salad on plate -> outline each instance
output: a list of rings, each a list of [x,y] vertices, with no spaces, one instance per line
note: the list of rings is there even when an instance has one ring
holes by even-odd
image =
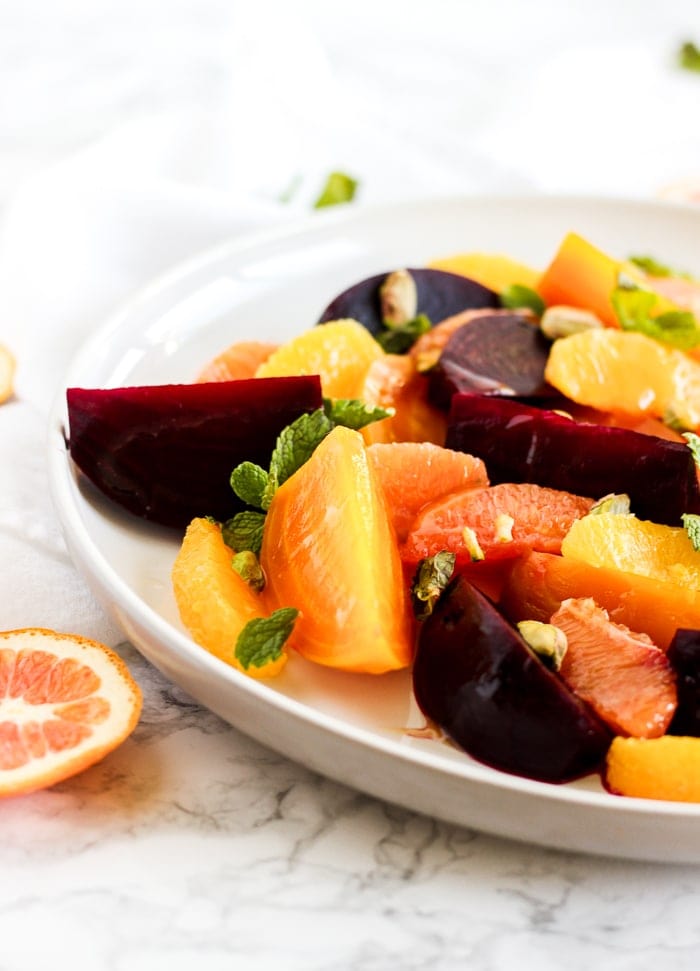
[[[279,346],[249,338],[225,348],[185,385],[68,390],[70,455],[75,463],[106,495],[139,517],[177,529],[184,535],[171,574],[182,623],[201,647],[254,678],[274,678],[299,656],[339,671],[376,675],[410,667],[415,696],[430,731],[495,769],[546,782],[565,782],[597,771],[613,794],[700,802],[700,313],[700,282],[645,255],[619,257],[570,232],[542,271],[492,253],[464,253],[377,274],[338,294],[309,329]]]

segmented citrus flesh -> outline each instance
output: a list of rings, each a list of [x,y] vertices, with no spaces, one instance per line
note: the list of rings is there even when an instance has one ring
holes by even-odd
[[[122,659],[107,647],[89,639],[38,628],[31,628],[0,633],[0,796],[10,796],[50,786],[79,772],[98,761],[119,745],[135,728],[141,709],[141,694]]]
[[[634,515],[603,513],[581,519],[573,524],[562,542],[562,556],[580,560],[594,566],[612,568],[629,573],[637,574],[695,589],[700,589],[700,553],[695,550],[685,529],[681,527],[673,527],[638,519]]]
[[[614,739],[608,752],[605,781],[609,789],[616,794],[631,797],[677,801],[700,802],[700,738],[667,735],[660,738],[648,739],[618,737]]]
[[[306,331],[277,349],[256,371],[257,377],[271,377],[319,374],[324,395],[329,398],[348,399],[361,397],[366,372],[372,362],[383,355],[384,351],[365,327],[350,318],[321,325]]]

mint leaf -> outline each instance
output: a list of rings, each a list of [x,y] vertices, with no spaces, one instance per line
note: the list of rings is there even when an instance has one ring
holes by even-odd
[[[456,554],[446,551],[441,551],[436,554],[421,561],[413,581],[411,593],[414,613],[418,620],[423,620],[431,614],[437,601],[452,577],[456,558]]]
[[[280,657],[283,645],[291,634],[298,612],[297,608],[282,608],[273,612],[269,617],[252,619],[244,627],[238,635],[235,648],[235,657],[246,671],[251,667],[261,668]]]
[[[313,412],[303,414],[283,430],[278,437],[276,445],[271,458],[268,482],[263,499],[262,509],[267,509],[276,489],[311,457],[315,449],[334,427],[322,408]]]
[[[519,284],[512,284],[500,293],[500,302],[503,307],[512,309],[525,308],[532,310],[536,316],[541,317],[545,310],[546,306],[544,301],[536,291],[529,287]]]
[[[696,466],[700,467],[700,436],[692,432],[687,432],[682,434],[686,440]]]
[[[405,324],[389,326],[374,337],[386,353],[397,354],[405,353],[422,334],[430,330],[432,326],[430,319],[424,314],[420,314]]]
[[[257,507],[262,507],[263,497],[267,488],[269,476],[267,472],[257,464],[245,460],[234,469],[230,478],[230,485],[236,495],[246,504]]]
[[[683,69],[696,72],[700,72],[700,48],[694,43],[689,41],[682,44],[678,52],[678,64]]]
[[[345,173],[336,171],[329,174],[325,185],[321,193],[314,204],[314,208],[321,208],[329,206],[351,202],[354,197],[358,184],[356,180]]]
[[[688,350],[700,345],[700,326],[694,315],[687,311],[674,311],[663,313],[654,317],[651,312],[657,301],[657,296],[653,292],[636,287],[624,285],[615,289],[611,295],[612,304],[622,329],[640,333],[681,350]]]
[[[324,412],[334,425],[341,425],[355,430],[359,430],[374,422],[391,416],[395,413],[394,409],[386,409],[369,405],[358,399],[324,399]]]
[[[251,588],[257,592],[261,592],[265,585],[265,577],[257,557],[253,551],[249,550],[244,550],[235,554],[231,563],[232,567]]]
[[[629,262],[641,269],[644,273],[654,277],[667,277],[689,279],[693,279],[688,273],[676,270],[667,265],[657,261],[654,257],[641,255],[633,255],[628,258]]]
[[[222,536],[224,543],[236,552],[248,550],[256,554],[260,552],[265,516],[264,512],[250,511],[244,511],[237,514],[222,525]]]
[[[681,518],[694,550],[700,552],[700,515],[692,514],[683,514]]]

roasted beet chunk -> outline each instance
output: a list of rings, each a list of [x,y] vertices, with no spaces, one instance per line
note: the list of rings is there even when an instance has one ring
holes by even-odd
[[[471,756],[498,769],[542,781],[563,782],[596,770],[611,742],[608,729],[529,648],[516,629],[506,621],[493,604],[461,575],[450,583],[432,614],[423,622],[413,673],[415,697],[423,712],[437,723]]]
[[[491,482],[529,482],[595,498],[614,493],[628,493],[632,511],[640,518],[674,526],[680,525],[682,513],[700,513],[700,492],[695,464],[689,448],[682,444],[621,428],[594,425],[576,421],[505,398],[460,394],[452,398],[446,442],[447,447],[475,455],[485,462]]]
[[[279,432],[301,414],[322,406],[320,380],[316,375],[303,377],[264,378],[215,383],[122,388],[103,390],[72,388],[67,391],[70,454],[77,466],[103,493],[135,515],[166,526],[185,527],[194,517],[210,515],[223,521],[242,507],[228,484],[233,467],[246,459],[267,467]]]
[[[677,677],[678,704],[672,721],[668,729],[668,734],[700,737],[700,630],[678,629],[666,655],[672,665]]]
[[[453,394],[459,392],[515,395],[527,397],[553,397],[556,393],[543,377],[550,344],[531,320],[517,313],[498,315],[487,315],[473,319],[455,332],[450,338],[430,374],[430,398],[440,408],[448,409]]]
[[[438,270],[420,268],[408,270],[416,284],[417,304],[407,316],[412,317],[422,314],[435,324],[466,309],[495,308],[499,306],[498,296],[491,290],[474,281],[460,275]],[[352,318],[360,322],[375,336],[385,330],[381,302],[380,289],[390,273],[382,273],[363,280],[341,293],[331,302],[320,316],[319,324],[338,319]]]

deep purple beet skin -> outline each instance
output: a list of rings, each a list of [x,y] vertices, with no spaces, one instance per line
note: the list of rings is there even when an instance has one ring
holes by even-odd
[[[279,432],[301,414],[322,407],[320,380],[315,376],[264,378],[226,382],[105,389],[67,389],[70,455],[77,466],[105,495],[139,517],[170,527],[184,528],[194,517],[210,515],[224,521],[242,507],[228,484],[233,467],[246,459],[267,467]]]
[[[452,398],[446,441],[447,447],[476,455],[485,462],[491,482],[529,482],[597,499],[612,493],[628,493],[632,510],[639,518],[679,527],[683,513],[700,513],[700,491],[696,469],[690,450],[685,445],[625,429],[578,422],[510,399],[459,393]]]
[[[460,575],[448,587],[433,612],[422,625],[413,673],[414,692],[420,708],[472,757],[498,769],[537,780],[556,783],[565,782],[597,770],[609,746],[611,734],[590,709],[571,692],[556,674],[546,668],[489,600]]]
[[[514,395],[532,398],[556,396],[556,391],[545,381],[544,373],[551,344],[530,320],[518,313],[479,316],[454,332],[444,347],[437,363],[429,374],[429,395],[435,406],[448,410],[453,394],[461,392]]]
[[[410,272],[416,283],[418,302],[417,313],[426,315],[433,325],[467,309],[500,307],[499,299],[496,293],[476,282],[460,275],[434,269],[410,268]],[[319,317],[320,324],[339,319],[351,318],[360,322],[374,335],[384,330],[380,300],[380,287],[388,275],[389,271],[371,277],[357,283],[335,297]]]

